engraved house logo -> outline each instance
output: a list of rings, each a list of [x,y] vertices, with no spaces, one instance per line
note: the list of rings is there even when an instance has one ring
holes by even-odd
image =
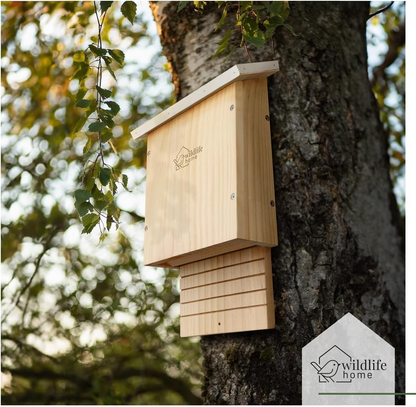
[[[190,162],[196,159],[197,159],[197,155],[203,151],[203,147],[199,146],[191,150],[190,150],[184,146],[182,146],[178,153],[176,157],[173,161],[175,165],[176,170],[179,170],[183,168],[188,166]]]

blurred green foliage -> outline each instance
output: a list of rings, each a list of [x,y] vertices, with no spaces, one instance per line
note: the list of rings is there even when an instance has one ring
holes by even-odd
[[[126,55],[125,66],[112,65],[118,80],[103,72],[103,88],[112,89],[112,97],[122,108],[114,118],[112,142],[119,155],[107,143],[102,147],[111,167],[129,175],[129,188],[133,191],[120,193],[116,201],[122,209],[120,230],[112,232],[98,247],[98,232],[81,236],[82,226],[75,212],[73,193],[79,186],[77,179],[83,165],[83,150],[87,140],[87,134],[73,132],[84,110],[75,106],[75,97],[79,89],[79,79],[70,79],[74,74],[74,58],[79,60],[79,51],[98,39],[93,2],[2,2],[2,248],[2,404],[167,404],[198,403],[201,375],[199,343],[179,337],[178,304],[178,271],[145,269],[142,265],[143,212],[142,208],[146,144],[131,140],[130,130],[144,120],[172,103],[172,88],[155,34],[139,7],[133,26],[123,15],[117,2],[109,11],[101,34],[104,47],[122,49]],[[95,87],[95,77],[84,79],[87,87]]]
[[[373,17],[369,20],[368,45],[380,50],[379,60],[370,64],[369,74],[373,90],[380,108],[380,117],[389,136],[389,150],[391,169],[391,176],[402,215],[405,213],[405,194],[404,187],[405,165],[405,1],[396,1],[391,7]],[[392,2],[372,2],[371,12],[373,13],[390,5]]]

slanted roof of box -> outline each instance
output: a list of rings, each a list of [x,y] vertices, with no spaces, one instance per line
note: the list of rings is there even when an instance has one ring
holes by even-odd
[[[132,135],[134,139],[145,139],[149,133],[200,102],[216,93],[230,84],[234,82],[265,77],[272,75],[279,70],[279,65],[277,61],[270,61],[266,62],[262,62],[236,65],[207,83],[175,104],[132,131]]]

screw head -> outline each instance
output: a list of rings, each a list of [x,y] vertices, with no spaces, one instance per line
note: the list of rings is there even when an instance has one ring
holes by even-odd
[[[234,109],[234,105],[231,105],[230,107],[230,111],[233,111]]]
[[[147,154],[147,156],[150,156],[151,155],[151,151],[148,151]]]
[[[272,200],[271,199],[270,204],[273,208],[275,206],[275,202]]]
[[[149,230],[148,229],[148,226],[145,226],[145,231]]]
[[[236,194],[235,193],[232,193],[230,197],[232,201],[233,199],[234,201]]]
[[[270,119],[269,115],[266,115],[265,117],[266,121],[270,121]]]

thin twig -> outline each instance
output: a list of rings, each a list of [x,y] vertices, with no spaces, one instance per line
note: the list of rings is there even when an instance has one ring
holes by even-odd
[[[388,5],[370,14],[367,19],[368,20],[377,15],[385,11],[391,7],[394,3],[394,1],[391,1]]]
[[[94,10],[98,25],[98,48],[102,49],[102,41],[101,34],[103,23],[106,15],[105,11],[100,22],[96,3],[94,0]],[[101,88],[103,67],[102,66],[102,57],[100,56],[98,57],[97,78],[97,87]],[[102,143],[101,131],[98,131],[99,145],[102,162],[103,166],[105,164]],[[97,90],[97,114],[101,107],[101,96]],[[100,117],[98,121],[101,121]]]

